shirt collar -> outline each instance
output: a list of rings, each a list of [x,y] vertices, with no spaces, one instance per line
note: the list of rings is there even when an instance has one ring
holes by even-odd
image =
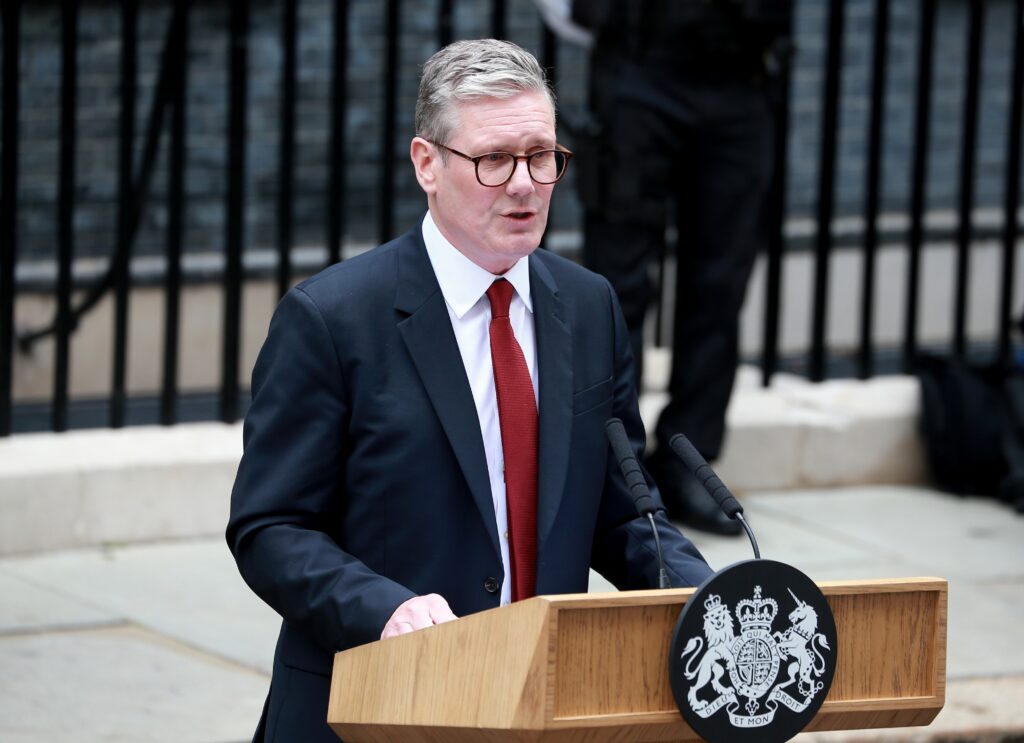
[[[477,265],[452,245],[440,232],[428,210],[422,222],[422,233],[428,256],[445,300],[460,320],[474,306],[497,278],[504,278],[510,282],[528,310],[532,315],[532,302],[530,289],[528,256],[521,258],[505,274],[498,276]]]

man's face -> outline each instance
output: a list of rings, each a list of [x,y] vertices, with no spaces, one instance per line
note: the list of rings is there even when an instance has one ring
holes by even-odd
[[[484,187],[477,180],[473,163],[449,153],[447,164],[440,160],[440,149],[417,137],[412,144],[411,153],[420,183],[427,193],[432,215],[440,231],[457,249],[486,270],[499,274],[509,269],[518,259],[531,253],[539,244],[546,225],[553,184],[541,185],[531,180],[525,161],[520,160],[511,179],[501,187]],[[520,155],[555,147],[554,113],[546,95],[534,92],[524,92],[508,99],[486,98],[458,103],[456,107],[456,125],[452,139],[442,143],[471,157],[493,152],[505,152]]]

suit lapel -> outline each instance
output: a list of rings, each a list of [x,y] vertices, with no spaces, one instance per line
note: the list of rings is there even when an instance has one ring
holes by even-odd
[[[410,233],[399,249],[397,286],[395,304],[396,309],[409,315],[398,323],[398,328],[447,437],[489,533],[495,552],[500,555],[493,502],[479,422],[471,391],[445,302],[417,228]]]
[[[556,283],[538,253],[530,256],[531,290],[535,313],[534,318],[538,360],[539,400],[538,525],[538,553],[542,549],[552,527],[561,502],[568,466],[572,420],[573,367],[571,333],[564,305],[558,294]]]

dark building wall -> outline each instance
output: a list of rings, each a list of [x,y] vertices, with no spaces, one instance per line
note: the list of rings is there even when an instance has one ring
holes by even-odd
[[[109,256],[115,239],[119,98],[120,13],[117,2],[81,3],[75,234],[77,256]],[[60,74],[60,8],[54,1],[25,4],[22,12],[19,258],[36,259],[51,256],[56,242]],[[193,2],[188,73],[186,250],[219,252],[224,240],[225,126],[228,96],[226,3]],[[345,221],[347,242],[371,243],[377,239],[386,4],[377,0],[350,1]],[[327,0],[300,1],[295,200],[295,240],[297,245],[323,245],[325,226],[333,4]],[[246,246],[268,248],[274,243],[278,163],[281,6],[272,0],[250,2],[247,172],[246,177]],[[791,102],[788,211],[792,216],[814,213],[828,4],[821,0],[798,0],[795,30],[797,48]],[[939,4],[929,172],[928,208],[951,208],[957,199],[966,37],[967,0],[942,0]],[[874,0],[847,1],[837,188],[838,214],[858,212],[862,202],[872,46]],[[919,3],[914,0],[893,0],[886,116],[883,202],[885,210],[903,210],[908,202],[913,136]],[[1011,60],[1012,1],[986,1],[976,189],[978,206],[1001,203]],[[398,159],[395,228],[401,232],[421,214],[426,204],[406,162],[419,64],[436,48],[437,2],[404,0],[401,14],[399,106],[394,151]],[[144,2],[140,14],[139,65],[136,158],[138,164],[169,16],[169,2]],[[559,48],[558,89],[563,117],[571,121],[583,111],[587,53],[563,43]],[[161,154],[135,253],[156,255],[164,250],[166,168]],[[507,37],[539,54],[543,34],[531,0],[508,0]],[[489,35],[491,3],[484,0],[456,0],[455,37],[460,38]],[[579,209],[570,183],[558,189],[553,219],[555,229],[576,229]]]
[[[954,208],[958,197],[963,102],[967,70],[967,0],[939,0],[937,7],[927,199],[929,209]],[[791,93],[792,119],[790,128],[789,195],[790,213],[804,214],[812,210],[816,200],[829,2],[804,0],[798,2],[795,33],[798,50]],[[892,0],[891,5],[883,153],[883,203],[886,210],[902,211],[908,207],[914,142],[914,99],[916,91],[920,1]],[[872,77],[874,1],[848,0],[846,7],[836,195],[840,215],[862,209]],[[976,203],[980,206],[1000,204],[1003,192],[1012,58],[1013,3],[1005,0],[985,2],[975,187]]]

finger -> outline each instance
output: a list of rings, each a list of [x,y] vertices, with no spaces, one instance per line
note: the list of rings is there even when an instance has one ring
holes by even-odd
[[[386,639],[449,621],[456,618],[445,599],[437,594],[429,594],[424,596],[416,596],[404,602],[397,608],[381,633],[381,639]]]
[[[452,611],[444,598],[436,594],[432,594],[426,597],[432,599],[428,605],[429,617],[434,624],[438,624],[451,621],[457,618]]]
[[[432,618],[432,606],[438,601],[445,606],[447,606],[443,599],[435,594],[413,598],[404,604],[396,614],[396,619],[407,622],[415,629],[421,629],[431,626],[435,623]]]
[[[402,603],[395,611],[383,629],[381,635],[381,639],[386,639],[404,634],[433,625],[434,623],[430,616],[427,597],[417,596]]]
[[[413,627],[409,622],[403,621],[396,621],[392,620],[386,625],[381,635],[381,639],[386,639],[415,631]]]

